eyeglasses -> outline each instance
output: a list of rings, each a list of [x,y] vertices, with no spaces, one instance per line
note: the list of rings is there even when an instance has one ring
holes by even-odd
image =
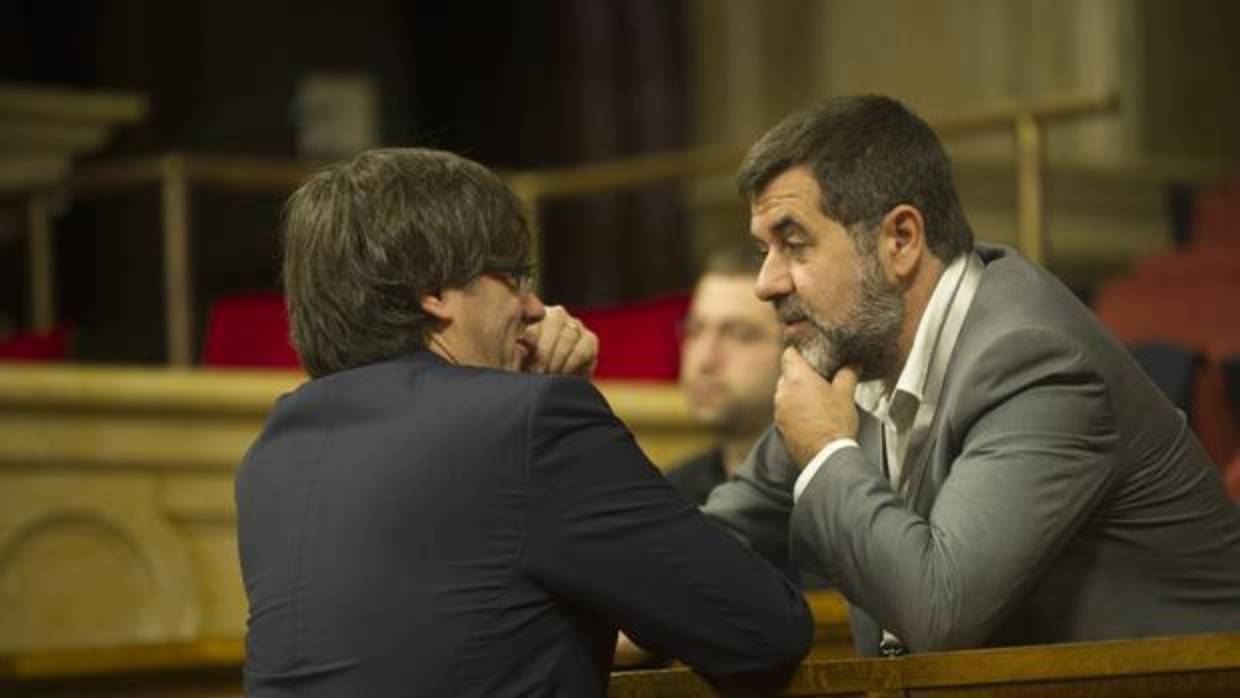
[[[496,277],[520,295],[528,294],[534,290],[536,282],[536,264],[513,264],[511,265],[489,265],[483,269],[481,273]]]

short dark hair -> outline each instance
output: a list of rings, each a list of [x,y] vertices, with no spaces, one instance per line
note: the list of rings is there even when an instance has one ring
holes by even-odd
[[[822,212],[849,230],[860,249],[870,248],[875,242],[858,236],[872,229],[895,206],[908,203],[920,211],[925,221],[927,244],[938,258],[947,262],[973,248],[973,234],[961,206],[952,178],[950,163],[939,139],[925,122],[893,98],[874,95],[828,99],[792,114],[770,130],[749,150],[737,174],[737,189],[751,200],[759,195],[775,177],[792,168],[806,166],[811,170],[823,194]]]
[[[438,290],[462,287],[490,266],[525,263],[530,246],[529,232],[520,201],[498,177],[482,165],[447,152],[413,148],[371,150],[319,172],[301,186],[285,204],[282,237],[282,276],[289,309],[292,340],[310,377],[316,377],[392,358],[424,347],[438,321],[421,308],[420,297]]]
[[[761,269],[762,261],[752,243],[747,240],[742,243],[731,243],[717,249],[707,256],[701,268],[699,276],[711,274],[730,276],[747,276],[756,277]]]

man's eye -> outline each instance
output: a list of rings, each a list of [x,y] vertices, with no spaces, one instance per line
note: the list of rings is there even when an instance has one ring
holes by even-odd
[[[761,329],[746,325],[725,325],[720,331],[721,337],[728,341],[738,344],[751,344],[760,340],[764,337]]]

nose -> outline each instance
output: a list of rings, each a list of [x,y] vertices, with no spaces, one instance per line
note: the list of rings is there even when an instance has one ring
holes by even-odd
[[[760,300],[769,301],[788,295],[794,290],[786,261],[777,251],[771,250],[765,255],[755,283],[754,292]]]
[[[521,295],[521,307],[522,319],[528,324],[542,320],[546,313],[546,307],[536,293],[531,292]]]
[[[717,332],[709,331],[703,331],[684,343],[682,363],[686,375],[712,374],[717,371],[721,363],[721,343]]]

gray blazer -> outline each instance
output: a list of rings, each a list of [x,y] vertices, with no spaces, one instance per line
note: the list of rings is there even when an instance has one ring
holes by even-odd
[[[791,490],[796,474],[775,431],[767,431],[732,482],[717,488],[705,508],[777,562],[791,562],[830,578],[851,602],[858,651],[875,655],[882,626],[894,632],[914,651],[1240,630],[1240,510],[1227,498],[1216,470],[1179,412],[1160,393],[1126,351],[1060,282],[1007,248],[978,245],[986,269],[953,353],[934,422],[923,447],[906,462],[907,499],[897,494],[879,469],[881,425],[862,412],[858,448],[834,453],[793,506]]]

